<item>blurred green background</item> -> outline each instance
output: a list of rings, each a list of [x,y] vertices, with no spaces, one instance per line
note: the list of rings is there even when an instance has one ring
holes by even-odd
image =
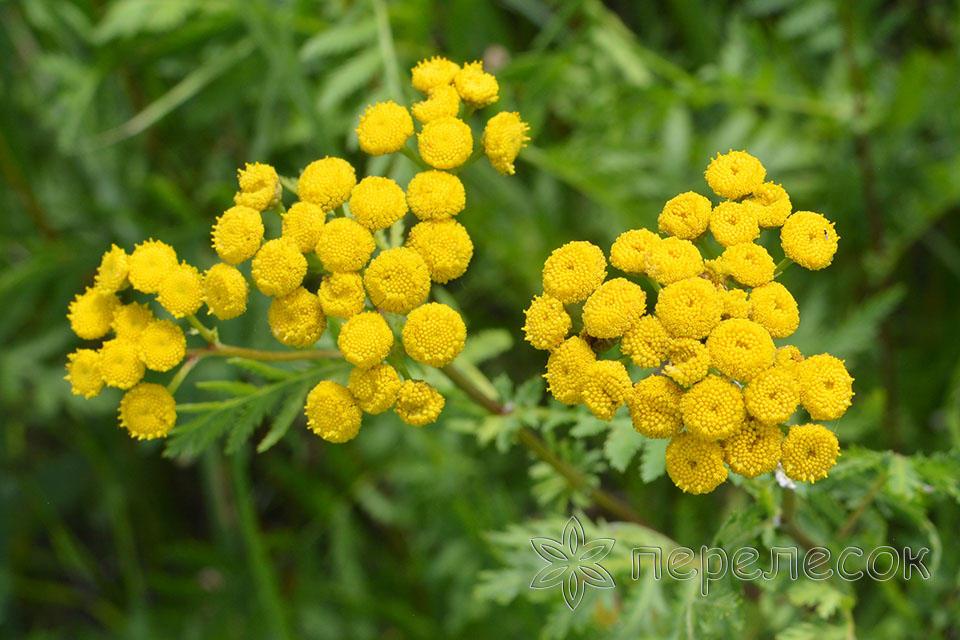
[[[0,636],[7,638],[381,638],[642,637],[853,638],[960,638],[960,550],[951,542],[960,523],[960,295],[960,8],[955,2],[819,0],[621,2],[539,1],[24,0],[0,3],[0,171],[4,179],[0,333],[0,460]],[[662,473],[662,451],[571,410],[554,419],[523,421],[583,475],[576,487],[514,442],[518,420],[487,417],[452,391],[441,423],[416,431],[390,416],[368,421],[355,442],[331,447],[305,431],[302,416],[279,445],[257,457],[245,446],[226,456],[220,442],[193,460],[164,458],[162,443],[137,443],[116,429],[116,390],[89,401],[69,395],[64,356],[78,345],[64,316],[71,297],[90,282],[101,253],[113,242],[129,249],[147,236],[171,242],[182,256],[205,269],[216,260],[208,241],[210,223],[231,203],[237,166],[259,159],[290,176],[324,154],[346,156],[362,171],[383,172],[387,165],[359,154],[353,127],[364,106],[378,99],[411,99],[408,70],[418,59],[440,53],[462,62],[482,58],[501,83],[500,109],[518,109],[533,130],[514,177],[502,178],[482,161],[465,173],[469,208],[460,216],[477,248],[468,274],[448,287],[476,337],[474,358],[508,398],[537,404],[544,356],[521,341],[522,311],[539,288],[541,262],[554,247],[577,238],[608,246],[625,229],[654,226],[663,202],[680,191],[707,189],[702,172],[715,152],[747,148],[788,191],[796,208],[820,211],[837,223],[841,248],[831,269],[813,273],[794,267],[784,277],[800,303],[802,322],[793,342],[808,354],[827,350],[844,359],[856,379],[854,408],[835,425],[845,456],[829,480],[799,493],[798,525],[834,550],[849,544],[930,547],[936,567],[930,580],[722,583],[705,599],[687,585],[629,580],[629,556],[620,556],[617,590],[590,590],[576,613],[565,609],[558,591],[533,593],[526,587],[541,563],[529,546],[530,535],[557,536],[573,505],[591,533],[618,538],[618,552],[658,539],[648,527],[618,523],[589,499],[589,488],[602,485],[677,544],[790,544],[779,524],[779,491],[771,479],[726,485],[708,497],[683,496]],[[262,295],[249,313],[220,330],[229,342],[272,349]],[[259,378],[208,360],[197,369],[198,379]],[[209,400],[210,394],[185,385],[177,401]],[[397,162],[391,169],[404,185],[414,168]]]

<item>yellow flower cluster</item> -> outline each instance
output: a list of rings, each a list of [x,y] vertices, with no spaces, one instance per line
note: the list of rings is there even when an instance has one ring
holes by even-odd
[[[466,190],[457,173],[485,154],[498,173],[514,174],[516,158],[529,139],[529,127],[516,112],[500,112],[487,120],[478,145],[468,119],[473,112],[499,100],[498,81],[477,62],[461,65],[436,56],[412,68],[412,85],[427,97],[410,108],[390,100],[371,105],[360,115],[355,131],[361,151],[374,156],[403,152],[420,168],[405,189],[390,177],[371,175],[359,178],[353,164],[342,158],[326,156],[307,165],[296,182],[296,201],[285,209],[281,177],[273,166],[256,162],[237,170],[238,189],[231,205],[214,221],[211,231],[212,246],[220,261],[203,271],[180,260],[173,247],[151,238],[129,253],[114,245],[104,254],[93,284],[71,302],[67,319],[82,340],[104,340],[98,348],[80,348],[68,356],[67,377],[75,394],[92,399],[105,385],[127,390],[120,404],[120,424],[136,438],[164,437],[176,423],[176,403],[166,387],[142,380],[146,371],[168,372],[184,360],[188,340],[176,320],[187,319],[217,348],[216,338],[194,317],[204,304],[217,320],[235,319],[246,311],[251,285],[271,299],[267,316],[271,334],[284,346],[301,349],[316,344],[332,323],[343,358],[353,366],[346,385],[330,380],[319,382],[308,395],[305,408],[309,428],[329,442],[344,442],[358,435],[363,413],[380,414],[392,408],[402,421],[419,427],[436,421],[445,403],[441,394],[426,382],[410,378],[403,356],[425,366],[443,368],[457,359],[466,341],[466,325],[457,310],[429,300],[433,283],[445,284],[465,274],[475,249],[467,229],[453,218],[466,208]],[[156,318],[148,305],[120,298],[151,293],[172,318]],[[409,211],[419,220],[404,238],[401,228]],[[266,228],[277,228],[268,215],[279,216],[280,237],[266,238]],[[603,314],[617,314],[619,295],[614,292]]]
[[[723,201],[714,206],[706,195],[684,192],[666,202],[657,222],[660,235],[644,228],[623,232],[612,245],[608,261],[601,248],[584,241],[569,242],[551,253],[543,267],[543,293],[534,297],[526,312],[525,336],[534,348],[549,351],[545,376],[553,398],[566,405],[585,404],[597,418],[610,421],[620,407],[626,405],[636,430],[647,438],[671,438],[666,451],[666,469],[673,482],[686,493],[709,493],[728,478],[728,470],[751,479],[781,466],[789,479],[813,482],[826,476],[839,454],[838,441],[830,429],[818,424],[791,427],[785,438],[781,429],[801,406],[812,420],[838,420],[851,404],[853,380],[841,360],[827,354],[804,358],[796,347],[773,342],[793,335],[800,323],[798,304],[786,287],[775,279],[792,261],[814,271],[830,265],[839,240],[832,224],[819,214],[793,211],[784,187],[766,180],[766,170],[758,159],[741,150],[714,157],[706,171],[707,184]],[[762,242],[764,230],[778,227],[785,259],[778,267]],[[640,369],[641,379],[634,384],[626,364]],[[621,272],[608,279],[608,266]],[[648,306],[648,290],[657,296]]]

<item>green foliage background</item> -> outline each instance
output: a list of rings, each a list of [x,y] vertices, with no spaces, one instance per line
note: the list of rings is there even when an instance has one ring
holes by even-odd
[[[960,552],[952,539],[960,523],[960,297],[960,9],[954,2],[792,0],[630,2],[507,0],[311,1],[225,0],[24,0],[0,3],[0,173],[4,175],[0,339],[0,460],[0,636],[30,638],[386,638],[587,637],[908,638],[956,638],[960,632]],[[290,176],[318,156],[343,155],[374,173],[386,166],[359,154],[352,128],[366,103],[410,92],[406,70],[417,60],[440,52],[458,61],[483,58],[501,80],[501,108],[519,109],[534,133],[512,179],[501,178],[483,161],[467,172],[468,208],[461,216],[478,249],[468,274],[447,289],[463,310],[474,339],[468,355],[519,405],[546,407],[492,419],[452,389],[442,422],[418,431],[389,416],[367,422],[354,443],[331,447],[306,432],[300,416],[275,448],[254,457],[243,433],[182,458],[163,458],[163,443],[136,443],[115,428],[116,392],[88,401],[73,397],[62,378],[65,355],[77,345],[64,317],[69,299],[90,281],[101,254],[112,241],[127,248],[149,236],[165,239],[194,264],[210,266],[209,225],[231,201],[237,165],[261,159]],[[741,147],[758,156],[799,208],[824,212],[843,236],[836,262],[827,272],[788,271],[784,280],[799,300],[803,321],[794,341],[805,353],[831,352],[843,358],[857,379],[854,408],[835,426],[845,452],[830,480],[798,492],[796,527],[836,551],[847,545],[930,547],[931,580],[719,582],[705,599],[692,583],[629,579],[631,545],[794,545],[781,523],[781,493],[771,479],[726,485],[709,497],[682,496],[662,473],[662,446],[644,446],[621,417],[611,426],[546,403],[537,379],[546,358],[521,341],[522,310],[539,287],[541,261],[562,242],[586,238],[606,248],[623,229],[654,226],[663,201],[680,191],[707,189],[701,174],[712,154]],[[618,538],[607,565],[619,582],[613,591],[588,590],[584,604],[571,614],[558,594],[527,589],[541,563],[528,544],[532,535],[558,536],[572,508],[582,515],[589,535]],[[262,297],[256,307],[221,331],[230,342],[272,349]],[[581,475],[574,485],[515,442],[522,425],[534,431]],[[195,377],[269,384],[303,369],[251,371],[205,360]],[[595,505],[588,492],[599,485],[627,502],[647,524],[618,522]],[[258,443],[282,411],[280,399],[247,421]],[[224,398],[216,385],[182,388],[180,403]],[[391,34],[400,73],[392,66]]]

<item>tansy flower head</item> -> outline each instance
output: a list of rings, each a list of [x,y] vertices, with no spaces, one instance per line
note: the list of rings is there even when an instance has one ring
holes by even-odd
[[[798,211],[786,219],[781,230],[781,245],[787,258],[810,270],[820,270],[830,265],[837,250],[839,237],[835,231],[834,224],[820,214],[808,211]]]
[[[126,429],[132,437],[141,440],[165,437],[176,423],[176,404],[173,396],[164,386],[152,383],[140,383],[125,393],[121,401],[119,412],[120,426]]]
[[[722,321],[710,334],[706,342],[711,358],[712,365],[728,376],[742,382],[747,382],[773,364],[776,349],[769,333],[760,325],[750,320],[734,318]]]
[[[733,472],[747,478],[752,478],[773,471],[781,459],[781,441],[783,436],[779,426],[774,424],[764,425],[749,419],[738,431],[721,442],[725,461]]]
[[[739,387],[733,382],[721,376],[711,374],[684,393],[680,402],[680,410],[684,424],[691,433],[713,441],[728,437],[737,431],[745,421],[746,417],[743,395]]]
[[[466,204],[464,187],[458,176],[442,171],[430,170],[416,174],[408,185],[406,194],[407,202],[411,211],[421,220],[442,219],[457,215],[464,209]]]
[[[318,296],[325,315],[343,319],[349,318],[363,311],[366,298],[362,277],[358,272],[342,272],[324,276],[318,292]]]
[[[71,390],[74,395],[78,395],[88,399],[98,395],[104,385],[101,368],[102,355],[93,349],[79,349],[68,355],[67,374],[64,379],[71,383]]]
[[[690,433],[682,433],[672,438],[665,452],[665,465],[667,473],[676,486],[686,493],[697,494],[710,493],[727,479],[728,473],[724,464],[722,448],[717,442],[702,438]]]
[[[630,356],[634,364],[643,368],[651,368],[659,366],[666,357],[670,338],[658,317],[653,315],[644,315],[636,319],[622,336],[620,346],[622,353]]]
[[[398,391],[394,410],[404,423],[418,427],[435,422],[444,407],[445,401],[443,397],[437,390],[427,383],[422,381],[407,380],[403,383]]]
[[[554,250],[545,262],[542,274],[544,292],[566,304],[584,300],[601,285],[606,276],[606,258],[600,248],[586,241],[577,241],[568,243]]]
[[[104,381],[108,386],[124,389],[129,389],[138,383],[145,373],[144,364],[140,357],[137,342],[118,338],[104,342],[100,350],[101,360],[101,370]]]
[[[430,276],[428,267],[418,252],[405,246],[382,251],[369,265],[364,275],[364,284],[372,304],[376,307],[389,312],[403,314],[418,306],[427,298],[430,288]]]
[[[402,218],[407,211],[407,205],[405,193],[393,179],[377,176],[368,176],[358,183],[352,193],[349,203],[351,213],[358,222],[369,230],[374,231],[387,228]]]
[[[157,295],[158,302],[177,319],[195,313],[203,303],[203,278],[195,267],[184,262],[171,270],[161,283]]]
[[[753,304],[748,300],[747,291],[735,288],[729,289],[718,288],[717,291],[723,305],[722,316],[724,319],[733,318],[749,318]]]
[[[805,359],[797,347],[792,345],[788,345],[777,349],[775,357],[775,366],[783,369],[797,376],[797,366]]]
[[[842,360],[828,354],[821,354],[807,357],[797,367],[800,389],[800,402],[814,420],[834,420],[841,417],[850,405],[853,394],[852,385],[854,380],[847,371]]]
[[[660,232],[686,240],[694,240],[706,231],[711,217],[711,203],[709,199],[697,193],[691,191],[676,196],[667,202],[658,218],[658,227]]]
[[[384,103],[379,102],[372,106],[368,106],[364,114],[360,116],[360,121],[356,131],[358,135],[360,149],[371,155],[377,156],[395,152],[403,148],[406,141],[414,132],[414,126],[411,116],[405,107],[391,101]]]
[[[777,282],[772,282],[753,289],[750,295],[751,312],[749,317],[767,330],[773,338],[785,338],[793,334],[799,326],[800,319],[798,306],[792,295],[785,286]]]
[[[703,261],[699,250],[690,241],[672,237],[667,237],[651,244],[645,252],[645,272],[664,286],[684,279],[699,276],[703,271]]]
[[[394,406],[402,382],[394,368],[387,364],[381,364],[367,369],[355,368],[350,373],[348,387],[361,409],[365,412],[374,415],[382,413]]]
[[[74,332],[78,337],[89,340],[100,338],[110,331],[116,309],[121,305],[115,294],[88,287],[83,294],[78,294],[70,304],[67,317]]]
[[[431,89],[452,83],[455,76],[461,70],[459,65],[443,57],[435,56],[428,59],[421,60],[411,71],[412,75],[412,86],[423,93],[429,93]]]
[[[640,286],[624,278],[615,278],[604,283],[591,294],[584,305],[582,316],[584,327],[590,335],[599,338],[618,338],[641,316],[646,313],[646,294]]]
[[[709,223],[710,230],[717,242],[724,246],[730,246],[752,241],[759,236],[758,213],[756,209],[737,202],[722,202],[711,211]]]
[[[828,476],[828,472],[836,463],[836,458],[840,455],[838,439],[834,433],[820,424],[793,425],[781,444],[782,455],[781,462],[785,473],[791,480],[813,483]]]
[[[443,284],[459,277],[465,273],[473,254],[474,247],[471,239],[465,227],[451,218],[418,223],[411,229],[405,244],[419,253],[427,265],[432,281]]]
[[[347,387],[332,381],[325,380],[318,383],[308,395],[305,410],[308,421],[307,425],[309,429],[328,442],[341,443],[351,440],[356,436],[361,426],[362,412],[355,399]]]
[[[178,262],[176,253],[171,246],[160,241],[155,241],[151,239],[136,246],[128,261],[129,268],[128,277],[131,284],[135,289],[144,293],[156,293],[167,273],[176,267]]]
[[[270,165],[257,162],[253,164],[246,163],[244,169],[238,169],[238,180],[241,191],[234,196],[235,205],[249,207],[259,211],[265,210],[275,203],[280,201],[282,190],[282,186],[275,168]]]
[[[710,163],[705,173],[706,180],[711,189],[720,197],[735,200],[750,194],[762,184],[766,175],[766,170],[758,159],[743,151],[731,151],[725,155],[718,154]]]
[[[624,365],[618,361],[612,360],[597,360],[585,371],[586,379],[582,389],[582,399],[584,403],[594,416],[601,420],[610,421],[619,407],[625,403],[632,390],[632,382]]]
[[[529,125],[521,120],[519,112],[501,112],[488,120],[483,133],[481,141],[484,151],[494,168],[503,175],[513,175],[515,171],[514,162],[521,149],[526,146],[529,139]]]
[[[143,331],[154,318],[153,313],[147,305],[134,302],[129,304],[120,306],[115,311],[112,323],[112,328],[118,338],[137,340]]]
[[[110,250],[103,254],[95,279],[95,288],[105,292],[115,292],[126,286],[129,267],[129,257],[125,251],[116,245],[112,245]]]
[[[260,247],[263,239],[264,231],[261,214],[253,208],[242,206],[236,206],[227,210],[217,220],[212,231],[213,247],[222,261],[235,265],[242,263],[252,257]]]
[[[782,226],[792,211],[792,206],[789,196],[781,185],[770,182],[765,182],[755,189],[752,195],[744,199],[743,203],[756,211],[760,227],[769,228]]]
[[[556,348],[564,341],[572,326],[572,320],[560,301],[546,294],[541,296],[535,296],[530,305],[525,311],[526,322],[523,327],[525,338],[534,348],[544,350],[552,350]]]
[[[452,363],[463,349],[466,337],[466,327],[459,313],[447,305],[436,303],[427,303],[411,311],[402,330],[402,343],[407,354],[416,361],[429,366],[440,368]]]
[[[664,374],[680,385],[688,387],[700,381],[707,375],[711,363],[709,352],[705,345],[698,340],[690,338],[676,338],[669,341],[666,348],[666,355],[667,363],[663,369]]]
[[[423,124],[442,117],[456,117],[460,109],[460,96],[453,86],[445,84],[437,86],[430,90],[428,99],[412,104],[411,111],[416,119]]]
[[[551,352],[546,367],[546,373],[544,377],[547,381],[549,390],[556,400],[567,405],[575,405],[582,402],[582,391],[587,379],[587,370],[597,359],[595,354],[587,342],[578,336],[574,336],[564,341],[561,345]]]
[[[800,401],[800,389],[795,377],[789,372],[779,367],[771,367],[754,377],[744,389],[744,399],[747,412],[761,424],[774,424],[785,423],[795,411]]]
[[[455,117],[441,117],[426,123],[418,136],[418,149],[423,160],[431,166],[437,169],[453,169],[464,163],[473,151],[473,139],[470,127],[461,120]]]
[[[268,321],[274,337],[284,345],[299,348],[312,346],[322,335],[326,328],[327,324],[319,298],[299,285],[292,292],[274,298],[268,310]]]
[[[282,296],[296,289],[301,283],[307,271],[307,260],[299,251],[297,244],[288,238],[282,237],[265,242],[253,259],[251,266],[251,274],[255,284],[264,295],[273,296]]]
[[[683,427],[680,411],[680,401],[683,394],[681,388],[669,379],[659,375],[651,375],[636,383],[627,398],[628,407],[634,428],[643,435],[653,439],[669,438],[679,434]]]
[[[720,259],[723,270],[741,284],[750,287],[758,287],[771,281],[774,277],[775,265],[772,258],[764,247],[753,243],[742,243],[725,249]]]
[[[315,250],[324,267],[331,272],[353,272],[358,271],[366,265],[376,247],[375,240],[370,232],[353,219],[347,218],[336,218],[325,224],[322,229]]]
[[[171,320],[152,320],[140,335],[137,345],[139,356],[149,370],[161,372],[169,371],[184,359],[186,347],[186,338],[181,328]]]
[[[326,215],[320,206],[307,202],[301,201],[294,204],[283,214],[282,227],[282,235],[294,241],[302,254],[314,251],[325,221]]]
[[[646,256],[648,249],[661,239],[658,235],[647,229],[628,230],[620,234],[613,244],[610,251],[610,264],[614,267],[629,274],[644,274],[646,266]]]
[[[311,163],[305,168],[298,181],[297,188],[297,195],[301,201],[309,202],[318,206],[325,212],[335,209],[348,200],[353,189],[356,184],[356,174],[354,168],[344,159],[333,157],[325,157]]]
[[[222,321],[234,318],[242,314],[246,309],[249,292],[249,286],[246,279],[236,267],[226,263],[217,263],[207,270],[203,279],[203,291],[204,301],[208,307],[208,314],[212,314]]]
[[[385,359],[393,346],[394,338],[392,331],[386,321],[380,313],[373,311],[368,311],[353,316],[344,323],[340,331],[337,343],[339,348],[342,352],[345,360],[360,368],[367,368],[377,365]]]
[[[462,100],[469,106],[475,109],[482,108],[497,101],[499,97],[498,93],[499,89],[496,78],[491,74],[484,72],[482,62],[476,61],[472,63],[466,63],[455,76],[453,82]]]
[[[721,321],[722,302],[713,285],[707,280],[700,278],[688,278],[666,286],[659,292],[655,312],[666,330],[673,336],[699,339],[705,337]]]

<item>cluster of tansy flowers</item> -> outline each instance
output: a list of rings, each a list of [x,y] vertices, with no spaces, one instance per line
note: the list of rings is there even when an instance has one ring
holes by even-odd
[[[172,392],[164,385],[142,381],[146,370],[168,372],[185,359],[187,338],[175,319],[185,318],[199,325],[194,315],[204,304],[218,320],[230,320],[245,312],[251,284],[272,300],[267,317],[273,336],[284,345],[301,349],[313,345],[326,331],[329,317],[341,323],[336,344],[352,368],[347,386],[325,379],[309,392],[305,408],[309,428],[329,442],[345,442],[357,436],[363,413],[379,414],[391,409],[409,425],[422,426],[437,420],[446,400],[426,381],[411,379],[401,361],[403,353],[423,365],[440,368],[451,363],[465,346],[466,326],[459,313],[447,305],[428,301],[432,283],[446,283],[464,274],[475,250],[467,230],[455,218],[467,205],[464,185],[455,173],[484,154],[500,174],[513,174],[515,158],[528,141],[528,127],[515,112],[500,112],[487,121],[478,147],[465,117],[499,100],[498,81],[477,62],[461,65],[437,56],[420,62],[412,70],[412,85],[427,96],[409,109],[392,101],[368,106],[356,129],[361,150],[375,156],[401,152],[417,160],[407,143],[414,134],[421,161],[429,167],[413,177],[405,190],[390,178],[369,175],[358,182],[354,167],[344,159],[327,156],[306,166],[297,183],[298,202],[284,209],[280,177],[272,166],[255,162],[238,171],[240,191],[212,228],[212,245],[221,261],[203,272],[179,259],[173,247],[151,238],[128,253],[115,245],[104,254],[93,284],[71,302],[68,317],[75,333],[85,341],[105,338],[99,348],[80,348],[68,356],[67,377],[74,393],[91,399],[106,385],[126,390],[119,407],[119,423],[138,439],[164,437],[176,423],[176,405]],[[410,230],[403,246],[389,247],[382,232],[401,220],[410,210],[419,221]],[[129,290],[153,295],[172,318],[157,319],[148,304],[120,299]],[[315,253],[325,272],[316,292],[304,287],[309,253]],[[273,211],[282,216],[282,236],[264,241],[263,214]],[[238,267],[249,260],[249,279]]]
[[[792,425],[785,437],[781,428],[801,406],[814,422],[839,419],[851,404],[853,380],[842,361],[826,353],[804,357],[795,346],[775,346],[774,339],[788,338],[799,327],[799,307],[788,289],[775,280],[778,268],[768,251],[756,242],[763,229],[780,228],[780,243],[785,255],[780,270],[794,262],[812,271],[831,265],[839,239],[832,222],[816,212],[795,211],[783,186],[765,181],[766,170],[758,159],[740,150],[714,157],[705,173],[708,185],[723,201],[714,206],[708,197],[690,191],[669,199],[658,218],[660,235],[644,228],[621,233],[610,249],[609,264],[627,275],[647,279],[658,294],[649,314],[645,289],[627,277],[607,279],[607,258],[600,248],[588,242],[571,242],[553,251],[543,267],[543,295],[535,297],[526,312],[525,337],[535,348],[550,351],[545,375],[552,397],[567,405],[584,404],[599,419],[609,420],[626,404],[636,431],[650,438],[670,438],[664,460],[671,480],[686,493],[709,493],[724,482],[731,471],[749,479],[781,468],[788,479],[812,482],[825,478],[840,454],[836,435],[820,423]],[[724,248],[718,257],[705,259],[708,232]],[[640,368],[644,376],[634,385],[624,360]],[[577,319],[578,335],[569,336]],[[611,351],[610,360],[597,356]]]

